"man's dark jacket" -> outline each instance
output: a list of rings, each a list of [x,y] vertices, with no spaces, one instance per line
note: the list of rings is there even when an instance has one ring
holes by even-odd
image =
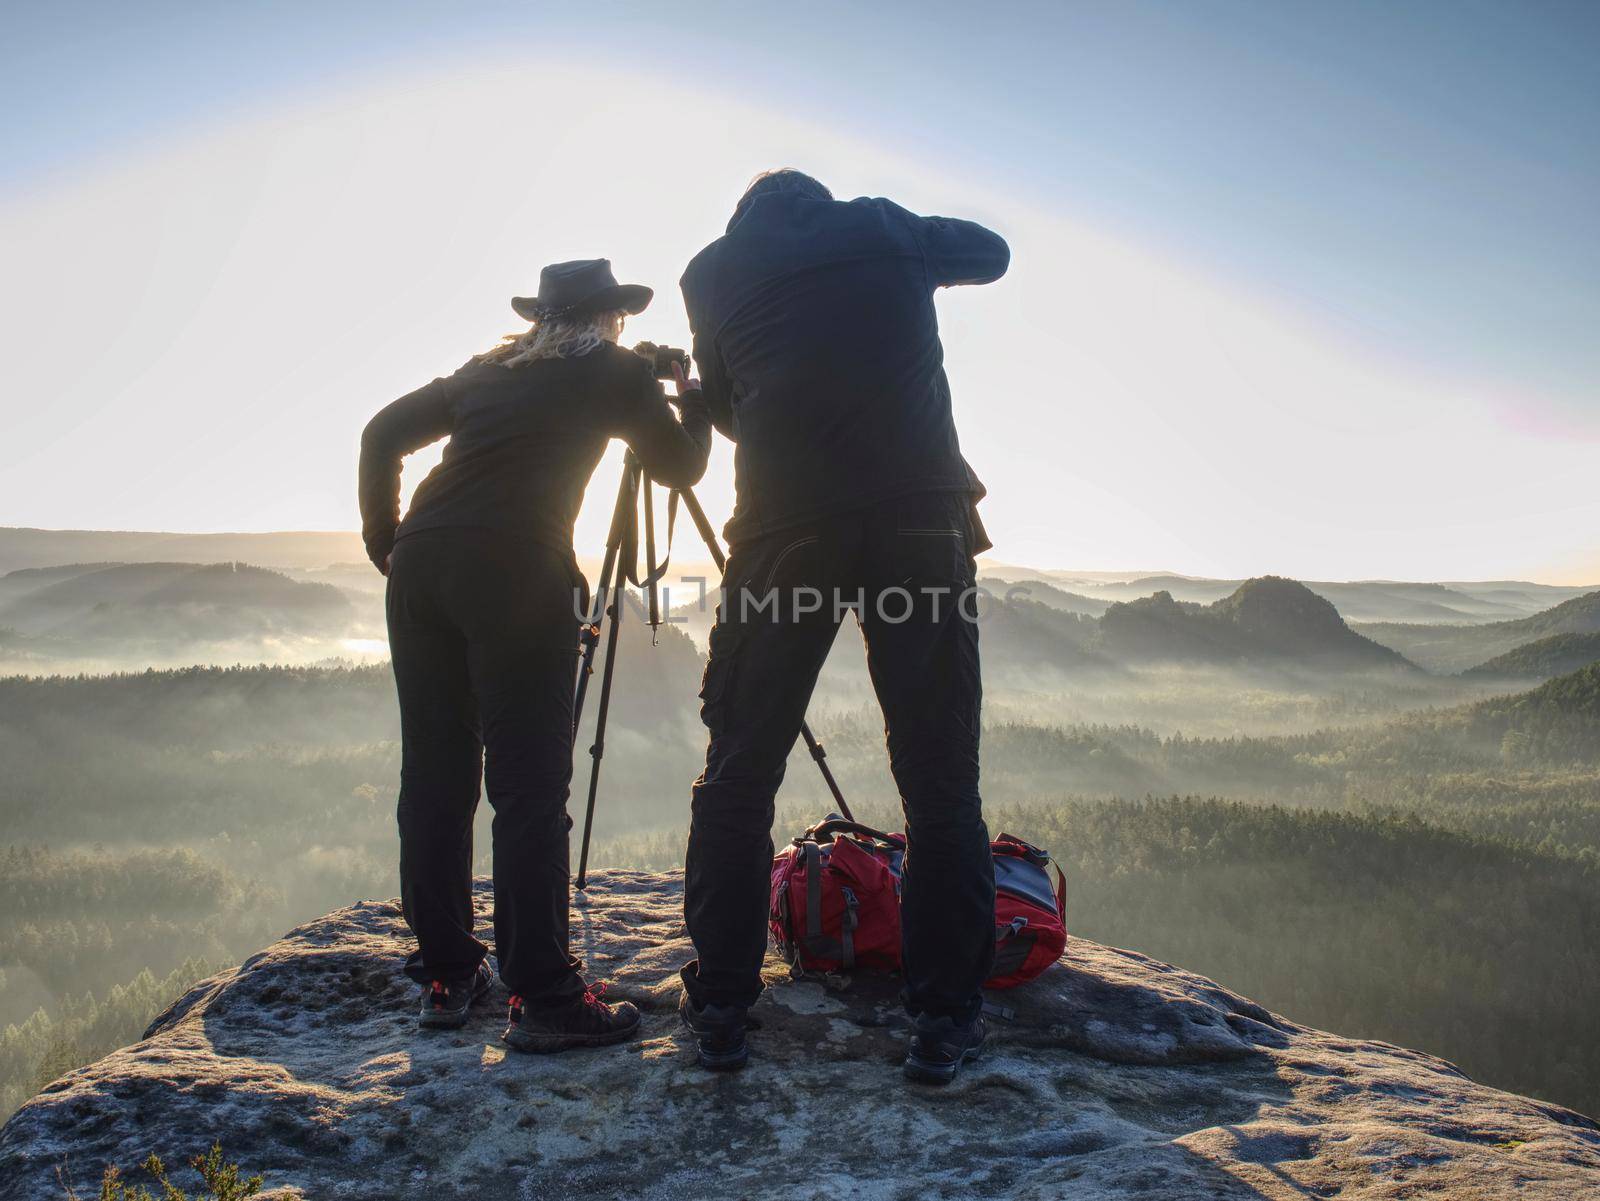
[[[940,286],[993,282],[1006,272],[1010,251],[1001,237],[970,221],[918,216],[882,198],[861,198],[845,203],[776,193],[756,198],[719,239],[695,257],[680,280],[713,424],[736,442],[736,510],[725,531],[731,545],[813,519],[919,491],[984,492],[960,453],[932,298]]]

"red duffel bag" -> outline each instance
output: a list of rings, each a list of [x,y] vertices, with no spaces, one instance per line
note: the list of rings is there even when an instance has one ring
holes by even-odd
[[[796,972],[839,973],[862,967],[896,970],[901,966],[899,901],[905,838],[832,816],[808,830],[774,858],[771,880],[769,923],[773,941]],[[1064,882],[1058,870],[1053,889],[1048,875],[1049,855],[1014,836],[1003,834],[993,842],[996,885],[996,950],[994,967],[985,987],[1010,988],[1035,978],[1060,957],[1066,945]]]

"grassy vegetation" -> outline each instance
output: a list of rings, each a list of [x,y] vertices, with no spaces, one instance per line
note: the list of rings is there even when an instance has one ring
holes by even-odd
[[[259,1193],[264,1182],[261,1174],[242,1179],[238,1164],[225,1162],[220,1144],[214,1144],[207,1153],[190,1157],[189,1166],[200,1179],[201,1191],[193,1194],[187,1193],[171,1180],[167,1166],[158,1154],[151,1153],[141,1165],[142,1169],[156,1183],[157,1193],[142,1184],[129,1184],[118,1167],[109,1164],[105,1169],[97,1196],[99,1201],[247,1201]],[[67,1194],[69,1201],[78,1201],[78,1195],[68,1187]]]

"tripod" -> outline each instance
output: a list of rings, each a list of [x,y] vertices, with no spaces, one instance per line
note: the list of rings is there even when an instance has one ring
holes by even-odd
[[[581,892],[587,884],[587,865],[614,673],[627,583],[648,590],[648,623],[654,631],[661,623],[657,586],[668,564],[657,564],[654,523],[653,484],[630,449],[626,454],[600,575],[588,618],[580,633],[581,658],[574,697],[573,731],[576,738],[605,618],[609,617],[594,740],[590,748],[591,761],[578,873],[573,887]],[[684,487],[670,492],[668,515],[668,558],[677,507],[681,500],[719,571],[725,570],[726,559],[715,532],[692,490]],[[827,762],[825,750],[804,721],[800,733],[842,816],[853,821],[853,815]],[[638,509],[643,502],[647,570],[642,578],[637,577]]]

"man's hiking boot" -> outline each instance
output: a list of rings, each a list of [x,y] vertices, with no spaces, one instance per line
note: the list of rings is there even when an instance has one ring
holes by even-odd
[[[480,964],[472,977],[452,982],[435,979],[423,991],[418,1025],[425,1029],[456,1029],[464,1026],[468,1019],[471,1005],[486,994],[492,986],[493,976],[487,962]]]
[[[716,1071],[732,1071],[743,1067],[750,1056],[745,1030],[752,1024],[744,1008],[711,1004],[696,1008],[685,991],[680,1003],[680,1015],[685,1025],[696,1037],[698,1061],[705,1068]]]
[[[985,1020],[981,1013],[968,1025],[958,1024],[953,1018],[919,1015],[913,1022],[910,1047],[902,1069],[907,1080],[932,1084],[945,1084],[954,1079],[962,1065],[977,1058],[986,1036]]]
[[[604,985],[588,987],[570,1002],[555,1008],[534,1008],[527,1006],[520,995],[510,997],[507,1028],[501,1037],[514,1050],[537,1053],[551,1053],[573,1048],[592,1047],[619,1043],[633,1036],[640,1029],[641,1019],[638,1009],[628,1001],[609,1004],[602,999]]]

